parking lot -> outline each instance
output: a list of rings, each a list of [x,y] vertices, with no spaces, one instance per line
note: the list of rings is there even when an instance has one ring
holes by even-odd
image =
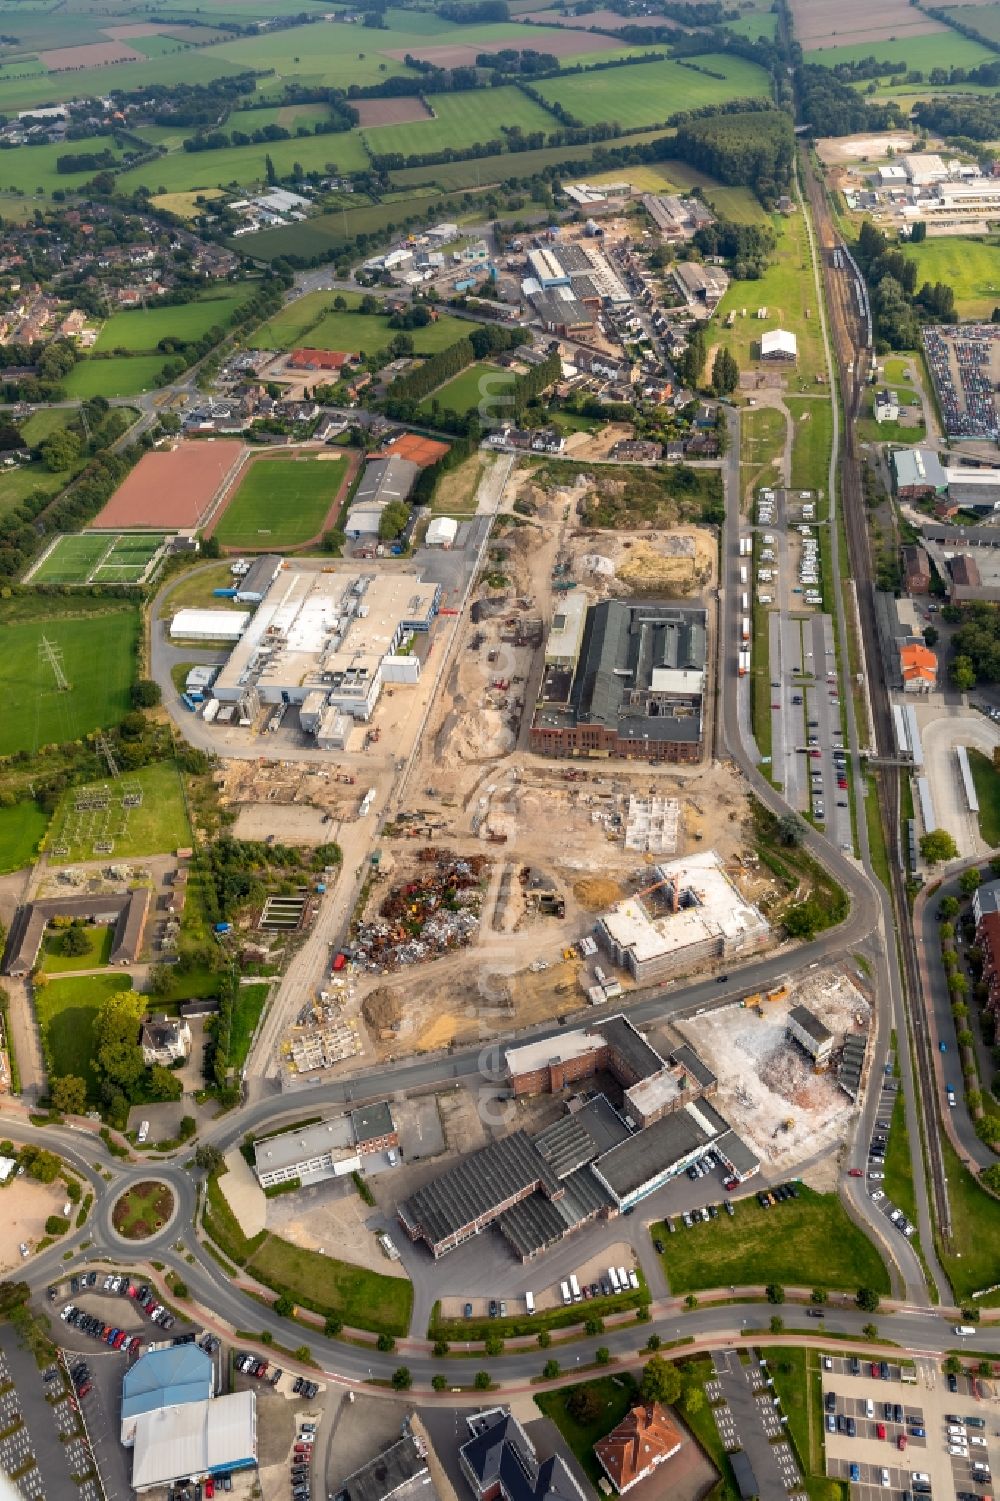
[[[912,1369],[892,1362],[872,1364],[852,1357],[828,1356],[823,1359],[824,1416],[828,1475],[850,1482],[860,1501],[983,1501],[992,1493],[992,1465],[998,1458],[997,1402],[976,1397],[967,1378],[947,1378],[939,1373],[936,1362],[921,1361]]]
[[[46,1372],[40,1371],[30,1350],[10,1324],[0,1324],[0,1433],[0,1467],[29,1501],[100,1501],[100,1488],[95,1476],[86,1436],[71,1403],[69,1387],[55,1367]],[[72,1477],[77,1474],[88,1476],[79,1486]]]
[[[751,1361],[744,1366],[737,1350],[725,1350],[713,1354],[715,1376],[704,1387],[723,1446],[727,1453],[744,1452],[750,1462],[762,1501],[774,1501],[780,1497],[805,1497],[801,1473],[785,1433],[784,1419],[776,1399],[766,1362]]]
[[[884,1191],[884,1165],[891,1129],[893,1112],[900,1082],[890,1072],[883,1074],[877,1111],[869,1144],[866,1181],[869,1195],[877,1209],[888,1221],[887,1233],[894,1232],[910,1240],[915,1234],[915,1228]],[[892,1069],[891,1057],[886,1068]]]

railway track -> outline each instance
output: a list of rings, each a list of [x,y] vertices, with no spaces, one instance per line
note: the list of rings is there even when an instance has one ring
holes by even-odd
[[[869,652],[879,653],[881,636],[876,615],[875,590],[855,425],[860,412],[871,353],[870,324],[866,316],[867,297],[858,297],[858,271],[836,231],[822,184],[807,161],[803,174],[821,252],[825,293],[842,394],[841,454],[839,467],[843,513],[851,570],[855,585],[861,629],[860,649],[870,642]],[[931,1039],[923,1006],[917,953],[904,877],[905,863],[902,857],[899,769],[883,764],[871,770],[887,845],[891,898],[902,963],[902,994],[916,1067],[927,1146],[927,1158],[936,1223],[946,1241],[951,1235],[951,1217],[936,1104],[936,1084]],[[881,658],[871,658],[869,676],[873,750],[882,757],[894,756],[896,747],[892,712]]]

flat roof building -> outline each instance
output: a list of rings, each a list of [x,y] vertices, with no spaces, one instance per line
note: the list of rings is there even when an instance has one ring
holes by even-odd
[[[417,682],[421,670],[416,654],[396,655],[412,633],[429,631],[440,601],[440,584],[424,582],[414,573],[323,571],[289,562],[277,574],[247,629],[216,680],[213,694],[224,703],[242,704],[253,714],[260,704],[303,703],[312,692],[321,691],[331,709],[364,721],[370,718],[384,682]]]
[[[892,456],[896,493],[899,497],[905,499],[917,499],[931,497],[947,490],[947,475],[936,452],[929,449],[894,449]]]
[[[620,1210],[625,1210],[649,1195],[701,1157],[730,1130],[728,1124],[705,1098],[687,1103],[675,1112],[663,1116],[598,1158],[593,1165],[593,1171],[606,1186]]]
[[[340,1117],[258,1140],[254,1144],[255,1171],[262,1188],[297,1180],[304,1186],[357,1171],[361,1166],[350,1118]]]
[[[726,873],[722,862],[714,851],[705,851],[651,868],[650,874],[656,885],[643,894],[624,899],[597,921],[596,937],[618,966],[627,970],[639,984],[652,984],[706,959],[748,953],[764,945],[770,933],[769,925],[757,907],[746,901]]]
[[[174,613],[171,621],[170,634],[172,639],[218,642],[235,642],[240,638],[250,622],[251,616],[249,612],[215,609],[184,608]]]
[[[724,268],[693,261],[681,261],[675,263],[671,269],[676,284],[688,303],[697,309],[713,311],[728,290],[729,278]]]
[[[149,1351],[141,1356],[126,1373],[122,1381],[121,1442],[126,1448],[133,1445],[137,1419],[143,1414],[163,1408],[173,1408],[192,1403],[203,1403],[213,1396],[214,1388],[214,1366],[211,1356],[194,1343]]]
[[[136,1420],[133,1451],[133,1488],[140,1492],[190,1478],[209,1477],[251,1468],[256,1464],[257,1448],[255,1392],[244,1391],[182,1406],[163,1407],[141,1414]]]
[[[337,1501],[388,1501],[404,1492],[416,1481],[423,1481],[419,1494],[427,1497],[430,1478],[426,1454],[423,1445],[416,1440],[410,1432],[406,1434],[367,1463],[338,1483],[335,1493]]]
[[[530,748],[537,753],[560,757],[615,756],[643,760],[694,763],[701,758],[707,646],[706,611],[658,603],[636,604],[611,599],[588,608],[575,665],[551,663],[544,674],[530,732]]]

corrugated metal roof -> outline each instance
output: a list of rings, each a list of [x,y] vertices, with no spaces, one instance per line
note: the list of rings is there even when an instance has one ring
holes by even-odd
[[[133,1465],[133,1487],[138,1490],[168,1484],[178,1478],[246,1467],[256,1462],[256,1433],[255,1394],[250,1390],[207,1401],[160,1409],[140,1415],[137,1421]]]

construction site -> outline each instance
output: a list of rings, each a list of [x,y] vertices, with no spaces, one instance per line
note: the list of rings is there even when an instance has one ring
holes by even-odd
[[[256,761],[223,760],[213,775],[220,807],[237,809],[233,832],[235,837],[251,841],[275,838],[283,843],[308,845],[325,843],[335,837],[331,825],[356,818],[367,787],[358,785],[356,772],[325,762],[278,761],[261,757]]]
[[[719,1079],[716,1103],[736,1131],[750,1144],[764,1165],[783,1171],[806,1162],[830,1173],[856,1108],[854,1099],[842,1082],[845,1055],[860,1050],[866,1069],[872,1065],[866,1048],[857,1049],[857,1041],[868,1042],[873,1008],[857,983],[840,969],[813,972],[793,985],[780,985],[769,994],[749,995],[734,1005],[675,1023],[677,1031],[693,1046]],[[795,1016],[803,1010],[830,1035],[828,1056],[817,1063],[796,1039]]]

